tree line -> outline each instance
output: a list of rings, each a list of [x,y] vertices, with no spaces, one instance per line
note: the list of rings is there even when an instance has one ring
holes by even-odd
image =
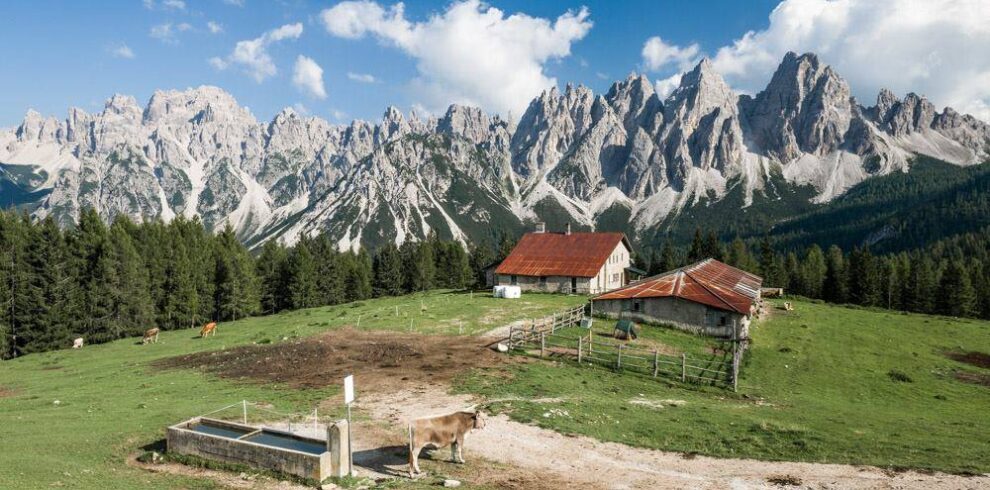
[[[639,266],[654,275],[710,257],[763,277],[765,287],[782,287],[789,293],[840,304],[852,304],[921,313],[990,319],[990,227],[978,232],[958,235],[911,251],[876,255],[866,246],[844,250],[835,244],[824,250],[815,243],[799,251],[778,251],[770,237],[766,237],[754,248],[738,238],[727,244],[719,241],[714,233],[697,230],[689,247],[679,248],[667,243],[658,249],[651,249],[639,255]]]
[[[327,305],[438,288],[459,289],[484,285],[483,269],[507,254],[514,242],[505,239],[495,248],[483,244],[466,251],[460,243],[432,237],[424,241],[382,246],[373,254],[364,249],[341,252],[327,236],[303,237],[290,248],[270,240],[254,255],[247,250],[229,227],[215,234],[208,232],[198,219],[175,218],[168,223],[154,220],[137,224],[122,215],[107,226],[94,210],[84,210],[76,226],[63,231],[53,219],[34,220],[12,211],[0,211],[0,359],[65,347],[81,336],[90,344],[138,335],[155,326],[163,330],[194,327],[210,321],[229,321],[260,314]]]

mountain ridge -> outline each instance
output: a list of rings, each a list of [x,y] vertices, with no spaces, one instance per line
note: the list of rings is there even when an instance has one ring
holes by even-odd
[[[131,96],[113,95],[98,114],[71,107],[64,121],[29,110],[19,128],[0,132],[0,178],[37,217],[53,216],[61,225],[71,225],[82,207],[95,207],[106,220],[122,213],[140,219],[198,216],[211,230],[230,224],[245,243],[257,244],[273,238],[292,243],[301,235],[327,231],[341,248],[418,239],[434,233],[466,243],[486,239],[496,228],[516,233],[532,221],[567,221],[588,229],[607,224],[643,236],[655,233],[690,207],[724,198],[738,185],[746,208],[757,193],[768,199],[789,191],[785,188],[813,187],[812,204],[826,203],[868,178],[910,169],[912,159],[921,154],[959,165],[974,165],[990,156],[990,125],[946,107],[941,113],[925,98],[909,92],[902,100],[882,89],[872,107],[862,107],[850,93],[848,83],[814,54],[787,53],[764,90],[752,96],[735,94],[706,59],[682,76],[680,85],[663,100],[645,75],[632,74],[600,95],[581,85],[543,91],[515,124],[474,107],[452,105],[444,115],[422,119],[389,106],[378,124],[357,120],[341,126],[285,108],[268,122],[259,121],[230,94],[214,86],[154,92],[144,108]]]

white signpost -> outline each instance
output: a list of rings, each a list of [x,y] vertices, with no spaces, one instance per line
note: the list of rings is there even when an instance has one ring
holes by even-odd
[[[355,399],[354,382],[353,375],[349,375],[344,378],[344,400],[347,410],[347,421],[348,454],[349,467],[352,475],[353,475],[353,453],[351,433],[351,405]]]

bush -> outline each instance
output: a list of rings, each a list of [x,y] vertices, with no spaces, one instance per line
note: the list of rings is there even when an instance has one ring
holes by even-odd
[[[914,381],[906,374],[900,371],[896,370],[891,370],[887,373],[891,380],[897,382],[901,382],[910,383]]]

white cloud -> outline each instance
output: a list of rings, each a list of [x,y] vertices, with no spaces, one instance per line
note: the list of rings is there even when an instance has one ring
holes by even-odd
[[[596,77],[602,80],[609,80],[611,77],[607,74],[603,72],[596,72]]]
[[[592,27],[587,8],[566,12],[553,21],[521,14],[506,15],[500,10],[475,0],[467,0],[453,3],[444,11],[422,22],[410,22],[405,18],[403,3],[398,3],[386,9],[377,3],[365,0],[343,2],[321,12],[320,18],[327,31],[334,36],[355,40],[370,34],[386,45],[395,46],[417,61],[418,77],[410,82],[410,88],[423,104],[438,112],[444,111],[446,105],[454,102],[479,105],[488,110],[521,114],[531,99],[547,88],[556,85],[556,79],[546,74],[543,66],[550,60],[569,56],[571,45],[585,36]]]
[[[298,102],[293,104],[292,108],[298,115],[303,116],[307,116],[311,114],[309,108],[302,103]]]
[[[238,65],[259,84],[277,73],[277,68],[267,49],[272,43],[287,39],[296,39],[300,37],[303,31],[303,27],[301,23],[287,24],[267,32],[258,38],[237,42],[232,53],[225,58],[213,57],[208,60],[212,67],[222,71],[232,65]]]
[[[207,21],[207,27],[210,33],[214,34],[218,34],[223,32],[224,30],[222,25],[214,21]]]
[[[167,44],[177,44],[178,42],[177,34],[191,30],[192,26],[188,23],[173,24],[170,22],[166,22],[152,27],[149,32],[149,36]]]
[[[167,9],[178,10],[185,10],[186,6],[185,2],[182,0],[164,0],[162,3],[163,7]]]
[[[131,48],[125,44],[121,44],[121,45],[114,47],[109,50],[112,56],[117,57],[115,58],[134,59],[135,55]]]
[[[327,95],[323,81],[323,69],[312,59],[299,54],[294,66],[293,83],[301,92],[309,96],[319,99],[325,99]]]
[[[771,13],[769,26],[764,30],[750,31],[730,45],[719,49],[713,60],[714,65],[735,88],[748,92],[761,90],[786,52],[815,52],[849,82],[854,93],[863,105],[872,105],[880,88],[887,87],[901,96],[910,91],[926,95],[938,106],[947,105],[990,121],[990,3],[983,0],[785,0]]]
[[[245,2],[243,1],[245,0],[223,0],[223,3],[230,5],[239,7],[243,7]]]
[[[377,78],[370,74],[356,73],[352,72],[348,72],[347,77],[348,79],[362,83],[374,83],[379,82]]]
[[[662,99],[664,99],[678,87],[683,73],[677,73],[667,78],[659,80],[655,82],[655,89],[658,95]]]
[[[692,65],[697,63],[699,59],[700,47],[695,43],[683,48],[675,45],[669,44],[659,37],[655,36],[650,38],[645,42],[641,53],[646,69],[653,71],[657,71],[671,64],[675,65],[679,70],[684,71]]]
[[[346,112],[336,109],[331,110],[331,115],[335,121],[340,122],[346,122],[348,115]]]

